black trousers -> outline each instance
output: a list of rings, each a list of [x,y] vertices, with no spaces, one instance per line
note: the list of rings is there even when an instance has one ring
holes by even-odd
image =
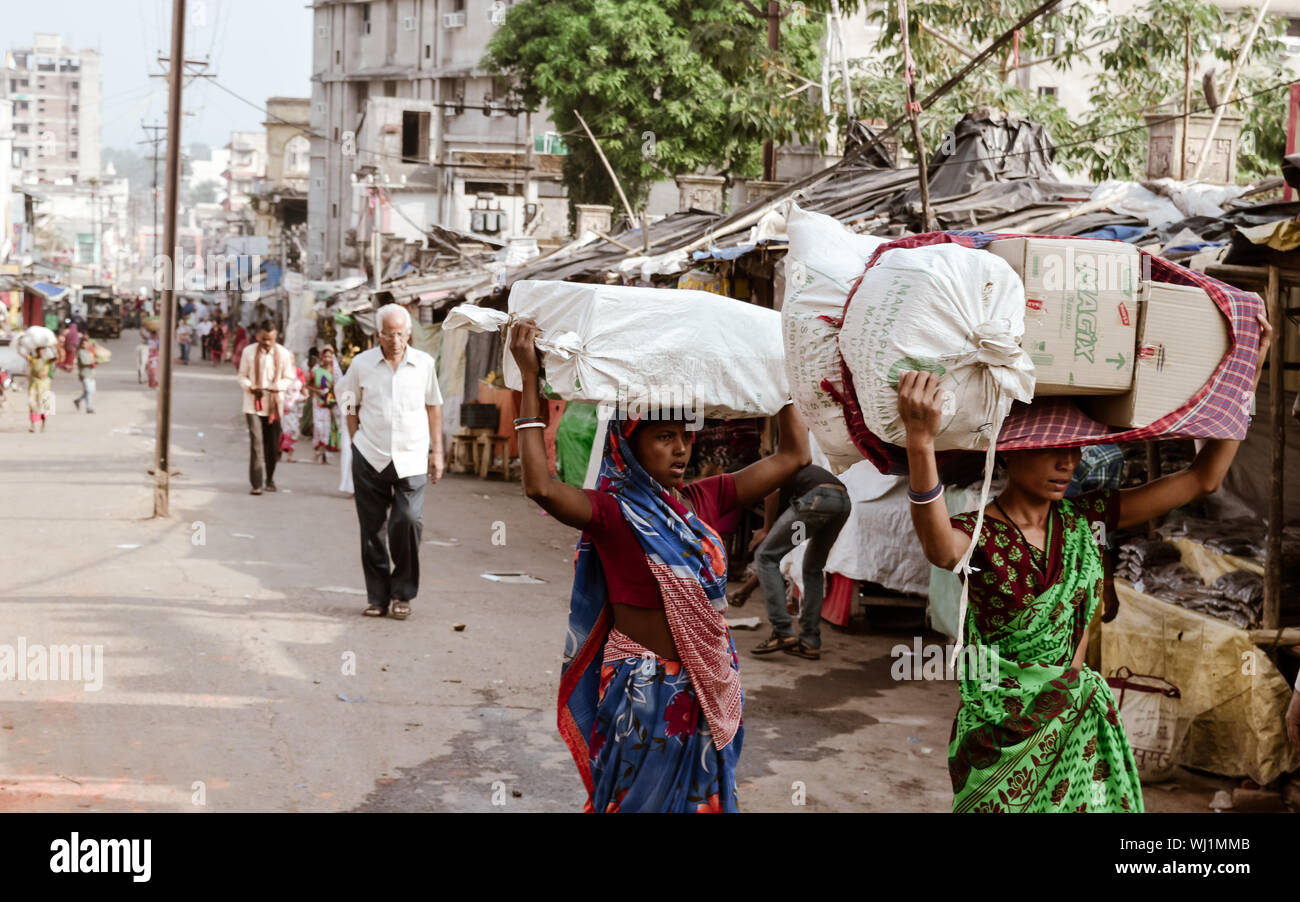
[[[423,496],[427,480],[427,473],[404,478],[398,477],[391,461],[383,471],[376,471],[359,451],[354,448],[352,458],[354,497],[360,527],[361,555],[369,603],[386,608],[391,600],[412,601],[418,593],[419,573],[419,551],[422,533]]]
[[[274,473],[278,459],[281,434],[281,424],[279,420],[269,424],[266,417],[253,414],[245,414],[250,441],[249,477],[252,488],[261,489],[274,482]]]

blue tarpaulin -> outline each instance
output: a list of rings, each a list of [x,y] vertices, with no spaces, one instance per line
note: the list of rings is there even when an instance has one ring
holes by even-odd
[[[70,290],[66,287],[46,282],[31,283],[31,288],[48,300],[52,301],[56,301],[63,297]]]
[[[1076,237],[1085,238],[1114,239],[1129,242],[1138,239],[1150,231],[1149,227],[1141,226],[1111,225],[1081,234]]]

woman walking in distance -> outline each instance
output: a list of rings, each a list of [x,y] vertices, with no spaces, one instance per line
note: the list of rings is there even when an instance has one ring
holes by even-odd
[[[541,425],[536,324],[524,319],[513,330],[510,348],[524,379],[518,429],[525,493],[560,522],[583,531],[578,544],[559,697],[559,726],[589,793],[586,811],[686,812],[736,811],[735,770],[743,738],[738,660],[724,616],[727,562],[724,546],[713,525],[725,515],[768,495],[810,460],[805,428],[791,404],[779,413],[780,443],[777,453],[735,473],[682,484],[693,438],[684,421],[612,419],[596,491],[583,491],[550,477]]]
[[[1111,692],[1101,675],[1083,663],[1089,634],[1103,591],[1103,570],[1099,544],[1117,529],[1143,523],[1217,489],[1237,452],[1237,441],[1210,440],[1187,469],[1130,490],[1104,489],[1064,498],[1080,456],[1078,447],[1003,452],[1008,484],[987,508],[970,565],[965,640],[975,658],[997,666],[959,671],[961,699],[948,754],[955,812],[986,811],[1044,812],[1063,811],[1142,812],[1143,802],[1136,765]],[[912,521],[925,554],[933,565],[953,570],[970,544],[977,513],[948,518],[933,450],[943,404],[938,376],[908,371],[900,377],[898,408],[906,427]],[[1261,316],[1260,357],[1266,352],[1272,331]]]
[[[327,451],[338,451],[340,444],[339,434],[341,425],[341,419],[335,394],[335,387],[342,376],[335,361],[333,347],[326,346],[321,349],[317,363],[311,372],[311,389],[313,397],[313,429],[315,457],[323,464],[328,463]]]

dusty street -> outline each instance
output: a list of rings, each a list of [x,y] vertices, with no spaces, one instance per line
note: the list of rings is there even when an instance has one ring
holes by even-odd
[[[248,495],[246,436],[232,367],[196,363],[175,369],[173,517],[150,520],[154,393],[135,382],[132,338],[110,343],[116,360],[100,370],[95,416],[73,411],[76,377],[60,373],[55,380],[59,411],[44,434],[28,435],[24,395],[12,391],[0,417],[0,486],[5,501],[0,546],[0,643],[103,645],[102,690],[71,682],[0,682],[0,810],[201,811],[483,811],[504,800],[506,810],[571,811],[580,807],[585,793],[556,730],[554,707],[571,572],[572,533],[539,512],[514,485],[453,475],[426,492],[421,594],[408,621],[366,620],[353,502],[337,492],[338,464],[281,464],[277,494]],[[740,767],[741,806],[748,811],[947,811],[952,800],[944,753],[957,697],[953,683],[891,680],[889,648],[912,642],[913,628],[866,636],[827,627],[822,662],[747,654],[766,631],[736,631],[747,695],[745,744]],[[528,571],[546,585],[503,585],[479,577],[488,570]],[[806,786],[806,807],[792,807],[797,781]],[[760,613],[756,599],[734,616]]]

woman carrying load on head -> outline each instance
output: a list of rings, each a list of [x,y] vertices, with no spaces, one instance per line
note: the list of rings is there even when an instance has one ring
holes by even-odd
[[[1008,483],[987,509],[970,562],[969,604],[963,628],[967,650],[958,665],[961,699],[949,748],[949,768],[954,790],[953,812],[1143,811],[1143,802],[1136,764],[1110,690],[1101,675],[1084,663],[1089,634],[1103,591],[1103,567],[1099,548],[1114,531],[1151,520],[1217,489],[1237,452],[1238,441],[1208,440],[1189,468],[1128,490],[1103,489],[1064,498],[1081,455],[1077,447],[1002,452]],[[933,565],[952,570],[963,558],[975,530],[976,512],[948,518],[933,450],[944,402],[936,375],[909,371],[900,377],[898,409],[906,427],[912,521],[926,556]],[[1272,338],[1268,322],[1260,315],[1260,360]]]
[[[523,379],[518,435],[525,493],[559,521],[580,530],[559,699],[559,726],[589,793],[585,811],[689,812],[737,810],[734,775],[743,737],[738,661],[724,617],[727,558],[714,524],[731,510],[745,507],[772,492],[810,461],[807,431],[791,404],[779,413],[780,443],[776,453],[739,471],[683,485],[683,476],[691,451],[692,434],[685,421],[611,419],[597,490],[580,490],[550,477],[541,425],[538,379],[537,325],[525,319],[514,327],[510,347]]]

